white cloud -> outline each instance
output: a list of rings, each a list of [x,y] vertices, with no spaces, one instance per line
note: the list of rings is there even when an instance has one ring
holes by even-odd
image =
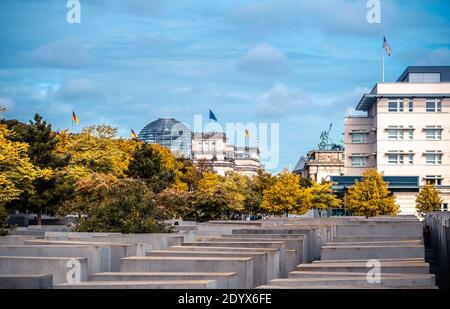
[[[270,117],[281,118],[291,114],[297,113],[304,109],[305,106],[312,103],[310,99],[301,88],[290,88],[283,83],[277,82],[268,92],[262,95],[258,107],[259,114]]]
[[[22,53],[22,56],[33,65],[39,66],[61,68],[78,68],[83,64],[85,56],[82,44],[78,39],[73,39],[67,38],[47,44],[41,46],[33,50]]]
[[[264,43],[249,50],[239,61],[237,65],[238,69],[247,72],[261,74],[277,74],[285,72],[287,69],[287,58],[285,54],[280,50],[268,44]]]
[[[423,60],[419,61],[419,65],[450,65],[450,50],[446,48],[440,48],[426,54],[428,55]]]
[[[68,100],[74,100],[87,98],[92,97],[98,97],[103,95],[102,91],[98,85],[93,81],[89,79],[83,78],[78,79],[73,79],[65,81],[59,90],[58,95],[60,98]]]
[[[10,111],[14,109],[15,105],[15,101],[10,97],[0,97],[0,107],[2,107],[6,108],[6,111]]]

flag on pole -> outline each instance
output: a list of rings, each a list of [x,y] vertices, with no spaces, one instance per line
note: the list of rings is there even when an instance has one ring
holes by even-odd
[[[209,120],[213,120],[217,122],[217,119],[213,112],[212,112],[210,108],[209,113]]]
[[[387,51],[388,56],[391,56],[391,51],[392,51],[385,37],[384,36],[383,46],[385,50],[386,48],[386,53]]]
[[[72,112],[72,118],[76,125],[78,125],[79,122],[78,119],[77,115],[74,113],[76,112]]]
[[[132,128],[131,130],[131,138],[137,140],[138,138],[136,134]]]
[[[245,134],[247,138],[250,138],[250,134],[248,130],[246,128],[245,130]]]

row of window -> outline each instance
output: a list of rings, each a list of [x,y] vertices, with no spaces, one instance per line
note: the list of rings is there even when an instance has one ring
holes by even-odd
[[[388,112],[404,112],[406,108],[403,99],[392,99],[388,101]],[[442,100],[440,99],[427,99],[426,102],[426,112],[442,112]],[[410,100],[407,103],[407,108],[408,112],[413,112],[414,110],[414,103],[412,99],[408,99]]]
[[[387,129],[388,135],[389,140],[405,140],[405,132],[407,140],[413,140],[414,136],[414,129],[412,128],[405,129],[402,127],[396,127],[394,128],[392,127]],[[428,140],[442,140],[442,133],[443,129],[438,127],[431,128],[425,128],[426,138]],[[351,133],[352,137],[352,143],[357,144],[362,144],[367,143],[368,137],[368,133],[355,133]]]
[[[388,159],[388,163],[394,165],[414,165],[414,153],[406,153],[399,152],[395,153],[387,153]],[[430,151],[425,153],[426,165],[442,165],[442,160],[443,154],[439,151]],[[368,167],[368,156],[361,155],[359,156],[351,156],[351,163],[352,167]]]

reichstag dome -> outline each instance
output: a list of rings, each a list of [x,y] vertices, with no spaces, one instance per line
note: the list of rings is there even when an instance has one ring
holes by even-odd
[[[150,123],[143,128],[138,135],[139,140],[149,143],[159,144],[170,149],[175,156],[182,156],[189,159],[191,155],[192,143],[191,131],[188,126],[172,118],[159,118],[159,119]]]

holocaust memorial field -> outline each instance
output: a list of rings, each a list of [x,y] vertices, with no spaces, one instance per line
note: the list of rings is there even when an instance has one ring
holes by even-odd
[[[276,218],[260,221],[213,221],[205,223],[181,222],[174,233],[162,234],[78,233],[68,231],[64,226],[33,226],[13,230],[12,235],[0,237],[0,288],[65,289],[319,289],[437,289],[436,279],[427,261],[424,243],[424,224],[412,216],[380,217],[368,219],[361,217],[317,218]],[[440,272],[441,281],[448,284],[448,226],[449,217],[442,213],[432,213],[427,216],[428,232],[435,258],[442,256]]]

